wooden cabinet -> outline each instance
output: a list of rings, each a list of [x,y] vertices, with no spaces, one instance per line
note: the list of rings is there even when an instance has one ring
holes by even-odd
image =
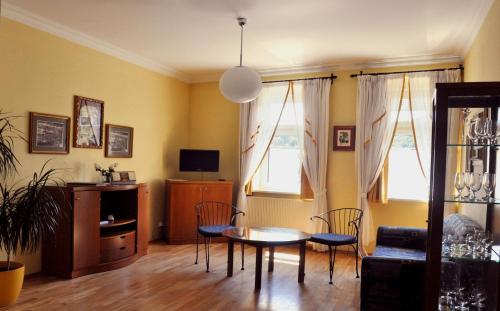
[[[64,216],[60,220],[55,236],[43,241],[42,256],[42,271],[47,273],[69,278],[115,269],[131,264],[141,256],[146,254],[150,231],[149,218],[150,210],[149,205],[149,191],[146,184],[113,186],[99,186],[84,184],[69,184],[64,188],[48,187],[58,200],[64,211]],[[112,214],[115,221],[107,221]]]
[[[166,207],[167,241],[171,244],[187,244],[196,242],[196,222],[195,205],[200,202],[205,201],[217,201],[232,204],[232,199],[233,183],[230,181],[188,181],[166,180]]]
[[[100,258],[99,239],[100,241],[100,228],[99,224],[100,212],[100,191],[75,191],[73,194],[73,245],[79,246],[74,248],[73,253],[73,268],[77,270],[94,266],[99,264]]]
[[[137,226],[137,230],[139,234],[137,238],[137,252],[141,255],[147,254],[148,242],[149,244],[151,228],[150,227],[150,202],[149,198],[150,196],[150,192],[149,187],[145,184],[140,184],[138,190],[138,205]]]

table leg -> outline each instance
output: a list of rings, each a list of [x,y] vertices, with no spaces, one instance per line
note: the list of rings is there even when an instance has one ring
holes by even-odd
[[[228,248],[227,267],[227,275],[228,277],[232,277],[233,273],[233,263],[234,247],[234,243],[232,240],[228,240]]]
[[[305,266],[306,246],[306,242],[301,242],[300,245],[300,256],[298,272],[298,283],[303,283],[304,281],[305,270]]]
[[[262,265],[262,250],[263,248],[259,246],[257,246],[256,249],[256,261],[255,280],[255,289],[258,290],[261,288]]]
[[[269,257],[268,268],[268,272],[273,272],[274,270],[274,253],[275,249],[272,245],[270,248],[269,246]]]

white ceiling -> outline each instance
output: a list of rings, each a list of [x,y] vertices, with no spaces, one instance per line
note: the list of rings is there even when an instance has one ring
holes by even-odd
[[[479,28],[493,0],[303,0],[26,0],[7,0],[2,14],[77,41],[94,45],[131,58],[182,76],[189,80],[219,73],[225,69],[238,64],[239,50],[239,30],[235,18],[242,15],[249,20],[245,29],[244,64],[267,72],[308,67],[315,68],[343,64],[395,63],[409,61],[428,61],[448,59],[452,56],[463,56]]]

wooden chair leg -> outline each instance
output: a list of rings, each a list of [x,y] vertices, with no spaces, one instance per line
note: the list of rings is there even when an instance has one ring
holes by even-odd
[[[241,264],[242,262],[241,270],[244,270],[244,243],[241,243],[241,261],[242,259]]]

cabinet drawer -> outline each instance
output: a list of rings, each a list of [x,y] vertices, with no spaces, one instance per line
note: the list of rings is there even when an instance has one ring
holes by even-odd
[[[108,262],[116,260],[130,256],[135,253],[135,231],[131,231],[111,236],[102,237],[100,246],[101,262]]]

